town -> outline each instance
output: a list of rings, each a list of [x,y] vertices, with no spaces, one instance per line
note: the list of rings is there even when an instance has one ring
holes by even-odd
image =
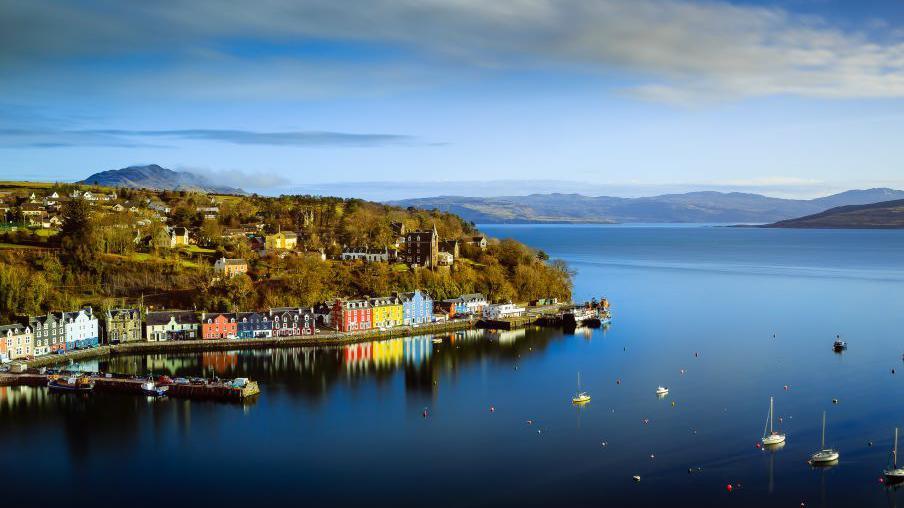
[[[0,260],[0,291],[4,295],[0,318],[0,361],[24,360],[121,343],[314,336],[318,333],[355,333],[443,323],[454,319],[497,320],[521,316],[529,303],[570,301],[571,275],[566,266],[515,241],[489,238],[455,216],[437,211],[403,210],[358,200],[291,196],[272,198],[60,184],[0,184]]]

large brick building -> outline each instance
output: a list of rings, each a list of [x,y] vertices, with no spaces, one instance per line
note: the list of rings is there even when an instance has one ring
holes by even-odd
[[[433,229],[426,231],[419,230],[407,232],[405,236],[405,262],[409,265],[423,266],[432,268],[438,266],[439,244],[438,233],[434,224]]]

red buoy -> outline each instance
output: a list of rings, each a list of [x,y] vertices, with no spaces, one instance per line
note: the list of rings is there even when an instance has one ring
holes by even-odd
[[[726,489],[728,492],[732,492],[733,488],[734,487],[730,484],[728,484],[727,486],[726,484]]]

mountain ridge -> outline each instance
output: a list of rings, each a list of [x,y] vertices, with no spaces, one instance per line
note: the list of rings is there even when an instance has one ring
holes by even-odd
[[[904,228],[904,199],[887,201],[861,205],[850,205],[835,207],[822,212],[802,217],[780,221],[759,227],[773,228],[816,229],[900,229]]]
[[[224,194],[247,194],[244,190],[228,186],[211,183],[206,177],[192,173],[176,171],[154,164],[129,166],[125,168],[97,172],[77,183],[84,184],[94,184],[112,187],[141,188],[158,190],[197,191]]]
[[[390,205],[449,211],[475,223],[636,223],[641,222],[660,223],[673,222],[682,223],[769,223],[818,213],[837,206],[866,204],[893,199],[904,199],[904,191],[887,188],[872,188],[847,191],[809,200],[768,197],[756,193],[701,191],[632,198],[557,193],[491,197],[444,196],[386,201]]]

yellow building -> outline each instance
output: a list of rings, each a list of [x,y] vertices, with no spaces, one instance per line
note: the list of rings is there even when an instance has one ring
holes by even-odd
[[[404,308],[401,300],[396,297],[383,297],[379,298],[373,298],[369,300],[372,308],[372,328],[388,328],[402,325],[404,321]]]
[[[265,236],[265,246],[267,250],[291,250],[296,248],[298,241],[297,234],[293,232],[279,232],[275,234]]]

